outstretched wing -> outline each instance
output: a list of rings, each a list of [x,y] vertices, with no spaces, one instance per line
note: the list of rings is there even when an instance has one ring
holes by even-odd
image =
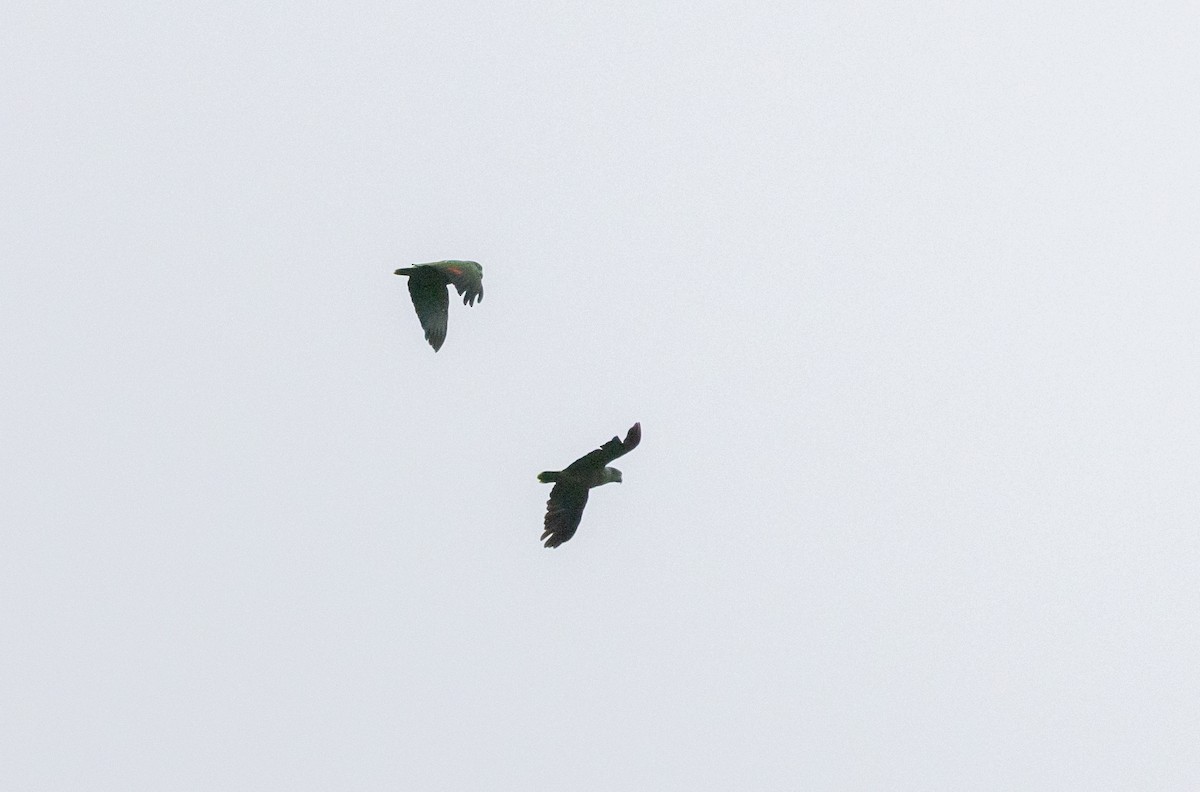
[[[449,296],[445,281],[436,270],[424,267],[415,267],[410,270],[408,285],[411,298],[421,325],[425,332],[425,337],[436,352],[443,345],[447,330]]]
[[[569,471],[576,471],[588,469],[600,469],[632,450],[638,445],[641,439],[641,433],[640,422],[633,425],[628,431],[624,441],[615,436],[599,448],[578,459],[565,469]]]
[[[579,526],[588,497],[588,488],[560,481],[552,487],[547,504],[547,510],[544,521],[545,530],[541,537],[547,548],[554,548],[569,540],[574,534]]]
[[[444,274],[446,278],[456,289],[459,295],[463,297],[463,304],[473,306],[476,300],[482,301],[483,293],[482,278],[483,274],[481,265],[473,261],[448,260],[427,265],[436,268]]]

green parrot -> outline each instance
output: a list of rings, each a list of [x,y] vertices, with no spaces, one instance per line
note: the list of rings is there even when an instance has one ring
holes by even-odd
[[[548,471],[540,473],[537,478],[542,483],[554,483],[547,505],[547,510],[544,520],[544,532],[541,537],[547,548],[554,548],[571,539],[579,526],[584,508],[587,502],[589,489],[611,482],[622,482],[621,470],[606,466],[612,461],[634,449],[641,440],[640,421],[629,429],[624,441],[615,436],[599,448],[578,459],[561,471]]]
[[[408,289],[420,323],[425,332],[425,337],[436,353],[444,342],[447,328],[449,299],[447,286],[452,284],[463,298],[464,305],[474,305],[476,299],[483,301],[482,266],[474,261],[446,260],[397,269],[394,274],[409,276]]]

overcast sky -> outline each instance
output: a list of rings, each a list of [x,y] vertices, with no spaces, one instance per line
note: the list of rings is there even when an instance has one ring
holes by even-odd
[[[0,786],[14,790],[1193,790],[1200,787],[1200,53],[1200,17],[1188,3],[626,3],[64,3],[8,3],[0,14],[0,485]],[[536,481],[637,422],[643,444],[618,464],[626,480],[594,491],[578,534],[555,551],[537,542],[549,487]],[[428,348],[396,267],[449,257],[482,262],[487,299],[470,309],[453,299],[444,349]]]

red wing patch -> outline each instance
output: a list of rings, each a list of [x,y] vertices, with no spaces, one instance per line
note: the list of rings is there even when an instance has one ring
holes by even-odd
[[[447,270],[457,276],[462,274],[461,268],[455,267],[448,267]]]

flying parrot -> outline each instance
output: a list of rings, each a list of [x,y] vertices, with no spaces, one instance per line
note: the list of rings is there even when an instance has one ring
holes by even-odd
[[[419,264],[395,270],[395,274],[408,276],[408,289],[426,338],[436,353],[444,342],[447,329],[449,299],[447,285],[453,285],[462,297],[464,305],[474,306],[476,299],[483,301],[482,266],[474,261],[445,260],[438,262]]]
[[[615,436],[599,448],[578,459],[563,470],[542,472],[537,477],[540,482],[554,484],[547,502],[547,509],[544,520],[544,532],[541,537],[547,548],[554,548],[571,539],[579,526],[584,508],[587,502],[589,489],[611,482],[622,482],[622,472],[606,465],[634,449],[641,440],[640,422],[634,424],[628,431],[623,442]]]

